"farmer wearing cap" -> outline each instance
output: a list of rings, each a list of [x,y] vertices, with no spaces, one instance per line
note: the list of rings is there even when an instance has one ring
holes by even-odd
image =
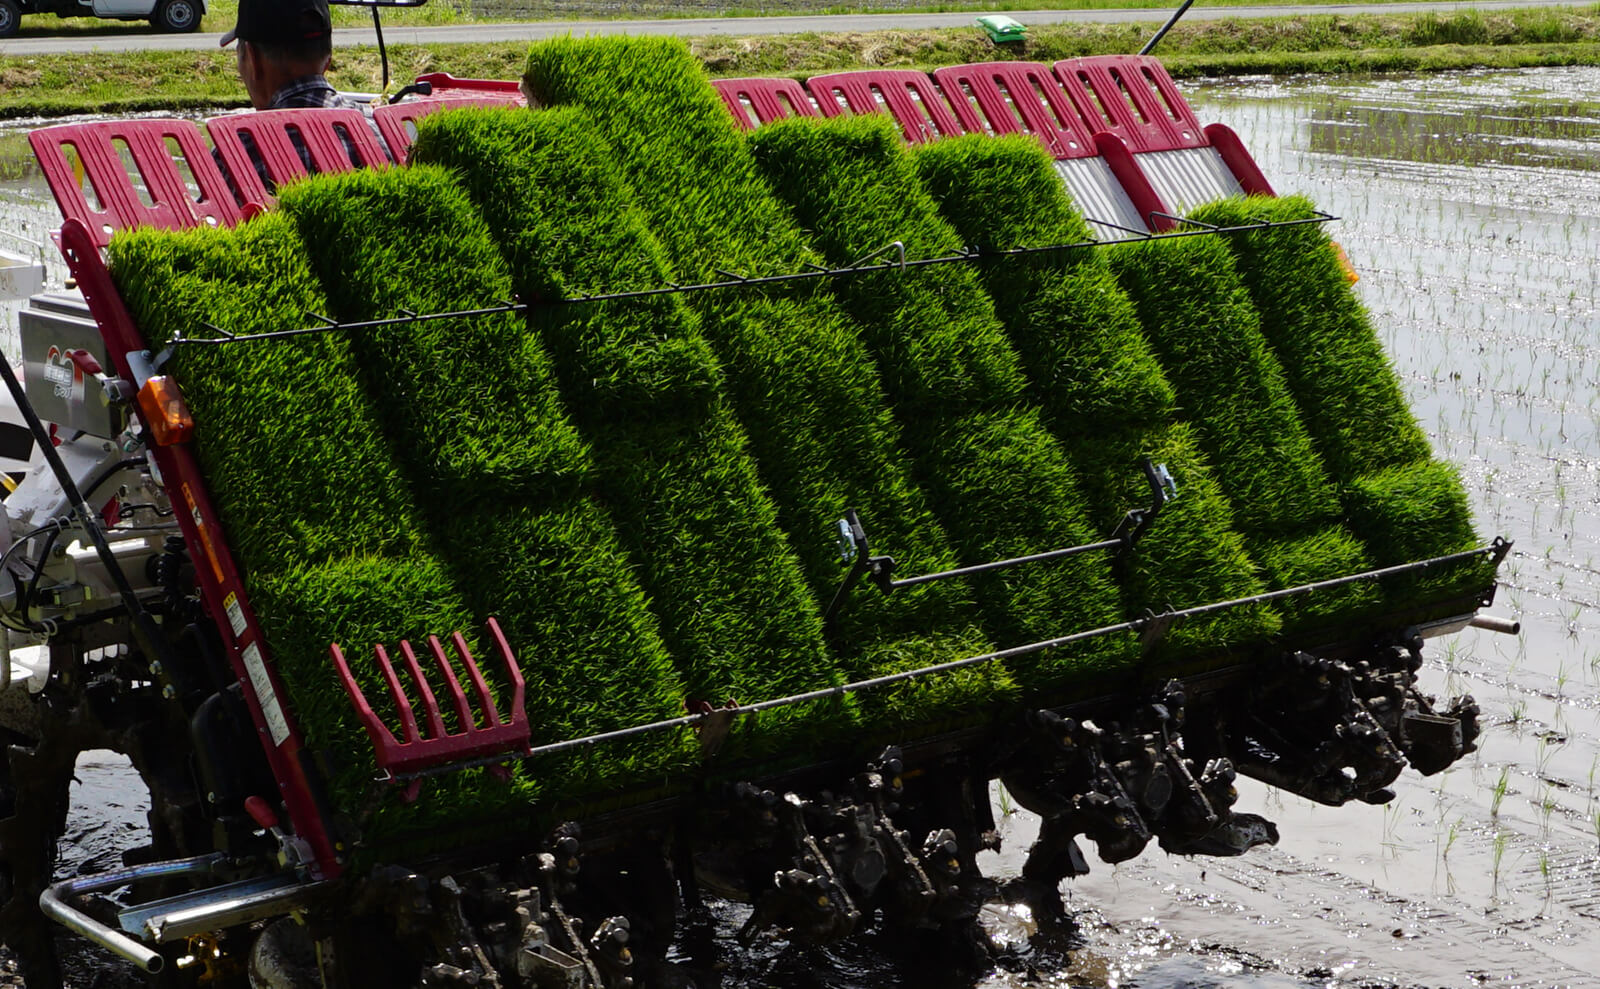
[[[237,69],[256,110],[317,107],[352,108],[357,105],[340,95],[324,78],[332,53],[331,22],[326,0],[239,0],[237,25],[220,40],[224,47],[237,41]]]
[[[255,110],[310,108],[358,109],[365,115],[369,126],[378,135],[369,106],[359,104],[339,94],[324,78],[332,53],[331,24],[327,0],[239,0],[237,24],[220,40],[223,47],[237,42],[237,69]],[[251,134],[240,136],[264,188],[271,194],[276,186]],[[289,138],[308,174],[319,171],[300,133],[291,131]],[[243,206],[248,200],[219,151],[212,151],[237,201]],[[352,163],[361,159],[350,138],[342,132],[339,137]]]

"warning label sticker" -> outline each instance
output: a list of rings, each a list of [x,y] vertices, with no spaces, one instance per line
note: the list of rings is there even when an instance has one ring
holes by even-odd
[[[236,638],[242,638],[247,628],[244,616],[236,594],[231,592],[224,599],[225,610],[232,630]]]
[[[242,654],[252,685],[260,703],[274,746],[280,746],[290,735],[281,704],[268,675],[258,646],[253,643],[244,649]]]

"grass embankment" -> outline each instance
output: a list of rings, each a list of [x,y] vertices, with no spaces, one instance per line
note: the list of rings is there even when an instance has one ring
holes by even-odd
[[[910,476],[901,437],[887,410],[878,368],[827,288],[804,284],[785,291],[700,293],[689,300],[727,373],[730,396],[750,436],[753,451],[817,601],[828,601],[843,575],[833,541],[837,520],[851,507],[862,513],[876,552],[891,555],[911,572],[932,572],[957,566],[948,537]],[[540,44],[530,54],[528,80],[543,104],[589,108],[596,129],[619,154],[627,178],[681,281],[723,279],[719,272],[789,271],[808,261],[820,262],[800,228],[772,195],[720,100],[682,44],[659,38],[558,40]],[[835,642],[851,677],[886,673],[982,652],[988,647],[967,587],[944,581],[886,595],[862,585],[851,594],[837,622]],[[863,701],[863,711],[886,723],[924,718],[943,705],[969,706],[976,691],[1008,693],[1012,687],[1001,670],[988,668],[942,677],[942,684],[908,685],[875,693]]]
[[[1489,15],[1470,10],[1450,15],[1369,13],[1180,22],[1162,41],[1158,53],[1178,76],[1316,72],[1388,72],[1600,63],[1600,7],[1500,11]],[[1045,61],[1096,54],[1137,52],[1153,30],[1149,24],[1035,25],[1022,45],[997,48],[976,28],[755,36],[717,36],[689,40],[694,55],[713,74],[726,76],[787,74],[797,76],[872,66],[930,67],[1011,58]],[[119,52],[0,57],[0,118],[156,110],[202,110],[246,105],[231,51]],[[520,76],[528,45],[511,42],[488,44],[392,45],[390,51],[394,79],[403,81],[425,72],[446,71],[462,77],[513,78]],[[375,48],[338,48],[331,80],[342,89],[368,93],[381,87],[381,72]]]
[[[898,271],[888,266],[883,273],[836,281],[832,286],[874,355],[917,472],[965,565],[975,565],[1103,539],[1090,524],[1076,469],[1024,395],[1028,388],[1020,362],[974,272],[966,267]],[[801,119],[761,128],[751,136],[751,146],[767,177],[830,264],[842,266],[899,240],[910,259],[955,253],[963,247],[960,236],[942,220],[918,178],[894,121],[877,115],[827,121]],[[1117,621],[1118,606],[1106,553],[1004,570],[974,581],[992,637],[1004,645],[1040,640]],[[1117,638],[1019,661],[1011,668],[1020,685],[1037,691],[1071,681],[1095,665],[1122,665],[1132,657],[1131,643]]]
[[[732,412],[722,372],[683,297],[661,296],[649,299],[536,309],[531,327],[549,349],[574,420],[594,452],[598,495],[616,522],[636,563],[689,696],[718,703],[798,693],[844,682],[823,642],[821,618],[795,556],[776,524],[776,509],[760,484],[743,429]],[[510,109],[441,116],[422,127],[411,161],[444,165],[460,175],[500,246],[519,298],[535,299],[654,288],[672,280],[672,271],[619,172],[614,156],[579,110],[565,109],[536,114]],[[821,710],[788,708],[768,712],[733,739],[732,753],[797,745],[818,728]]]
[[[1015,345],[1047,422],[1082,472],[1096,530],[1109,533],[1128,510],[1148,504],[1151,496],[1140,465],[1142,457],[1167,466],[1178,483],[1179,493],[1133,551],[1117,561],[1124,611],[1129,618],[1168,608],[1254,595],[1264,589],[1233,525],[1232,512],[1188,425],[1181,423],[1172,386],[1149,345],[1131,301],[1117,284],[1101,250],[1088,249],[981,261],[975,269]],[[914,155],[919,174],[964,243],[989,252],[1089,241],[1092,235],[1058,178],[1048,153],[1033,138],[971,136],[923,146]],[[1277,618],[1263,606],[1186,622],[1172,629],[1166,638],[1168,656],[1264,637],[1277,630]]]

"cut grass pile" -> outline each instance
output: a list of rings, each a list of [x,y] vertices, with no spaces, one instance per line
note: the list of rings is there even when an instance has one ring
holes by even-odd
[[[530,680],[528,705],[537,743],[681,714],[682,694],[655,620],[610,520],[589,495],[594,469],[586,446],[564,412],[547,356],[515,315],[439,321],[352,334],[351,345],[368,389],[389,412],[388,435],[427,527],[430,544],[474,615],[497,615]],[[511,295],[509,276],[487,230],[465,193],[442,168],[420,166],[324,177],[282,189],[279,207],[298,225],[336,317],[346,321],[466,308]],[[665,736],[622,753],[597,755],[564,770],[581,782],[616,781],[681,765],[688,753]]]
[[[1231,511],[1188,427],[1179,425],[1173,389],[1145,337],[1133,305],[1117,283],[1099,249],[1078,249],[981,261],[975,269],[1020,356],[1045,418],[1083,474],[1095,531],[1110,533],[1128,510],[1148,504],[1151,495],[1140,465],[1142,457],[1167,466],[1179,485],[1178,495],[1118,567],[1125,616],[1251,595],[1264,589],[1233,525]],[[1090,234],[1052,167],[1050,157],[1034,138],[970,136],[923,146],[914,155],[918,171],[942,212],[966,245],[991,253],[1090,240]],[[1267,607],[1255,607],[1182,623],[1167,633],[1168,655],[1256,639],[1276,631],[1277,619]]]
[[[923,573],[956,566],[946,534],[929,511],[924,493],[912,483],[898,431],[888,413],[876,367],[828,291],[799,284],[784,290],[707,292],[690,300],[725,371],[734,407],[749,433],[752,450],[817,601],[828,601],[843,575],[833,540],[837,520],[852,507],[866,520],[875,550]],[[767,187],[720,99],[682,43],[647,38],[565,39],[533,45],[525,81],[541,105],[584,107],[599,134],[614,148],[645,216],[682,282],[724,279],[724,271],[750,275],[793,271],[819,258]],[[847,600],[832,638],[851,678],[886,673],[982,652],[988,648],[968,589],[948,580],[886,595],[861,586]],[[863,712],[887,726],[981,705],[984,697],[1009,695],[1013,686],[993,664],[919,684],[900,685],[862,697]]]
[[[837,280],[832,286],[858,325],[876,360],[917,469],[966,566],[1097,541],[1071,460],[1023,398],[1028,382],[974,270],[963,266],[886,272]],[[910,259],[953,253],[961,248],[960,237],[937,214],[891,121],[878,115],[821,121],[800,119],[760,128],[749,140],[758,162],[830,265],[845,265],[898,240]],[[1116,622],[1119,610],[1106,553],[1005,570],[975,582],[992,636],[1007,646]],[[1113,663],[1130,659],[1129,640],[1106,639],[1013,667],[1019,682],[1030,688],[1058,686],[1084,671],[1086,662]]]
[[[1287,388],[1280,365],[1265,342],[1257,311],[1237,271],[1227,244],[1213,236],[1146,241],[1113,247],[1107,252],[1114,271],[1137,307],[1143,327],[1160,356],[1186,418],[1195,425],[1204,450],[1232,504],[1236,522],[1250,554],[1263,569],[1269,588],[1278,589],[1369,569],[1365,547],[1341,524],[1341,506]],[[1282,603],[1290,624],[1325,621],[1372,604],[1377,590],[1364,583]]]
[[[551,352],[564,397],[595,456],[598,489],[634,558],[690,697],[716,702],[762,700],[844,682],[823,641],[821,618],[755,471],[744,433],[725,397],[723,374],[682,296],[535,308],[532,327]],[[459,175],[501,247],[519,298],[534,300],[657,287],[673,279],[663,251],[645,225],[610,151],[581,111],[567,108],[537,113],[511,108],[436,115],[422,124],[411,160],[448,166]],[[795,744],[822,728],[815,706],[765,712],[750,744],[762,751]]]

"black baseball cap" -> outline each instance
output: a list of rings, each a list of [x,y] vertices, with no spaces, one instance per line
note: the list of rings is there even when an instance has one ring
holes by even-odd
[[[331,23],[327,0],[239,0],[237,21],[234,29],[223,36],[220,43],[224,47],[239,39],[260,44],[293,46],[331,34]]]

